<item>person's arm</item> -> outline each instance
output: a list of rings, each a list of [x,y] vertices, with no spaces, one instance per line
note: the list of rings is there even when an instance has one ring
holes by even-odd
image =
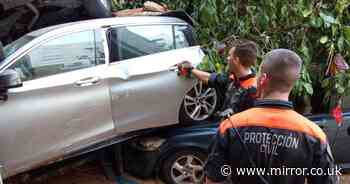
[[[179,70],[184,69],[188,69],[186,70],[190,71],[185,73],[191,74],[190,73],[198,79],[206,84],[208,84],[209,87],[223,90],[225,89],[228,82],[229,82],[229,78],[228,75],[219,74],[215,73],[210,73],[203,71],[197,69],[193,67],[191,63],[187,61],[185,61],[176,65],[179,67]]]
[[[198,79],[200,80],[206,84],[208,84],[209,79],[211,74],[207,72],[202,71],[194,68],[193,70],[192,68],[192,72],[193,76],[194,76]]]
[[[176,65],[179,67],[180,70],[182,68],[187,70],[191,72],[188,73],[192,73],[193,76],[207,84],[209,80],[210,76],[210,73],[199,70],[193,67],[191,63],[187,61],[184,61]]]

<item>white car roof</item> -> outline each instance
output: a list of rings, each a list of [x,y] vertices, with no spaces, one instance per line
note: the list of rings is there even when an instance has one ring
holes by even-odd
[[[95,19],[80,21],[57,25],[48,27],[41,29],[28,33],[29,36],[33,36],[36,37],[44,34],[51,31],[56,30],[71,28],[73,28],[72,29],[81,27],[88,28],[95,28],[107,26],[128,25],[133,25],[133,24],[137,25],[142,24],[148,25],[155,24],[186,24],[186,22],[177,18],[172,17],[160,16],[135,16],[131,17],[115,17],[111,18]]]

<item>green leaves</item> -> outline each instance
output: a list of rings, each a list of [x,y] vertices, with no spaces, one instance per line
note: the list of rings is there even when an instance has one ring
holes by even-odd
[[[309,83],[304,83],[304,85],[303,86],[306,91],[306,92],[308,95],[312,95],[313,93],[313,88],[311,84]]]
[[[319,41],[322,45],[323,44],[327,43],[328,39],[328,36],[322,36]]]
[[[311,19],[310,23],[312,27],[319,28],[322,26],[322,19],[321,18],[317,16],[313,16]]]
[[[211,72],[216,71],[213,69],[215,68],[211,67],[212,64],[210,62],[212,61],[209,61],[209,57],[207,54],[204,58],[203,56],[202,62],[197,66],[198,69],[204,71]],[[212,69],[210,68],[214,68]]]
[[[336,24],[337,22],[335,18],[331,15],[327,14],[323,12],[320,12],[319,14],[323,21],[324,21],[325,27],[327,27],[327,28],[331,26],[332,24]]]
[[[340,86],[340,87],[337,88],[337,93],[341,95],[343,95],[344,91],[345,93],[345,88]]]
[[[328,97],[332,95],[340,96],[349,94],[345,94],[349,92],[350,86],[350,75],[349,71],[347,72],[340,72],[335,75],[336,76],[331,76],[327,78],[322,81],[322,88],[326,90],[326,97]]]
[[[302,54],[303,58],[305,62],[306,63],[310,63],[312,59],[312,57],[310,53],[310,50],[306,43],[305,38],[302,42],[301,46],[300,47],[300,51]]]
[[[348,0],[337,0],[336,9],[337,13],[341,15],[346,8],[347,7],[350,5],[350,1]]]
[[[343,52],[344,48],[344,45],[345,39],[343,35],[341,35],[338,40],[337,43],[338,50],[341,52]]]
[[[336,19],[331,15],[328,15],[322,12],[320,12],[320,17],[326,22],[331,24],[335,24],[336,23]]]
[[[218,17],[217,10],[215,0],[204,0],[201,4],[199,11],[199,15],[200,23],[205,26],[213,26],[217,24]]]
[[[212,48],[214,49],[210,49],[208,54],[204,57],[202,61],[197,67],[199,69],[203,71],[212,72],[222,73],[227,71],[227,67],[226,66],[227,64],[225,60],[225,56],[221,56],[218,51],[219,50]]]
[[[344,26],[343,28],[343,32],[346,40],[347,40],[347,41],[350,46],[350,26]]]
[[[303,17],[305,18],[311,15],[313,11],[311,10],[313,9],[306,9],[302,11]]]
[[[302,9],[302,14],[304,18],[306,18],[310,16],[313,12],[313,4],[309,2],[304,2],[303,5],[298,7],[301,11]]]
[[[328,87],[330,83],[330,79],[328,78],[324,80],[323,80],[322,84],[322,88],[327,88]]]
[[[260,16],[258,20],[259,20],[260,26],[261,27],[264,29],[266,29],[268,27],[270,20],[270,18],[265,14],[264,14]]]

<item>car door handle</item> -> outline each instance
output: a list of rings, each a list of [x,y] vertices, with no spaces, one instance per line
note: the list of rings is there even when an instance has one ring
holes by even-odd
[[[177,65],[169,67],[169,69],[167,70],[178,73],[179,71],[178,66]]]
[[[96,84],[100,81],[100,78],[98,77],[89,77],[82,79],[75,82],[76,85],[79,86],[88,86]]]

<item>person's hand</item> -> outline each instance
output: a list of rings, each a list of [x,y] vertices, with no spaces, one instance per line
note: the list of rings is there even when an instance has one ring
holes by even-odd
[[[177,64],[179,72],[179,75],[187,77],[190,77],[191,73],[191,72],[193,68],[192,64],[188,61],[184,61],[182,62],[178,64]]]

